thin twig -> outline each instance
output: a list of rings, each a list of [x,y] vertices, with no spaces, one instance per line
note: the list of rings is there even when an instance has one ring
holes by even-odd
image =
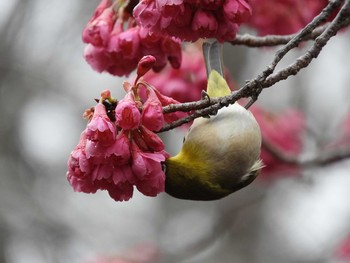
[[[293,34],[287,35],[274,35],[260,36],[255,36],[248,34],[240,35],[238,34],[234,40],[230,42],[233,45],[242,45],[248,47],[269,47],[288,44],[287,43],[298,34],[297,33]],[[325,25],[320,26],[313,30],[312,33],[307,36],[302,40],[306,41],[309,40],[313,40],[317,37],[325,30],[328,25],[329,24],[325,24]]]
[[[335,1],[330,1],[328,5],[324,8],[320,14],[318,15],[307,25],[296,35],[284,46],[277,51],[273,60],[273,61],[263,73],[262,76],[266,76],[264,79],[273,72],[277,65],[288,52],[299,45],[302,41],[310,35],[314,29],[323,23],[329,18],[333,11],[337,8],[342,4],[342,0],[333,0]]]
[[[263,139],[262,144],[262,148],[268,152],[274,157],[281,161],[281,162],[293,165],[301,166],[306,167],[310,167],[324,165],[328,165],[341,160],[345,159],[350,158],[350,147],[345,148],[329,149],[321,152],[313,156],[305,157],[298,155],[288,153],[278,148],[274,145],[270,143]]]
[[[346,2],[336,17],[333,21],[321,35],[315,39],[315,43],[310,47],[304,55],[298,58],[296,62],[289,66],[283,69],[266,79],[264,83],[264,87],[270,87],[278,81],[286,79],[291,75],[295,75],[303,68],[307,67],[311,62],[315,58],[317,58],[323,48],[328,42],[331,37],[335,36],[340,29],[346,25],[350,25],[350,2],[346,0]]]

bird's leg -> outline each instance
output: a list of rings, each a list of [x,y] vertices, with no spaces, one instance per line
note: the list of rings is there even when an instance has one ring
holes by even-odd
[[[208,94],[205,90],[202,90],[201,93],[201,99],[204,100],[208,100],[210,103],[210,98]]]

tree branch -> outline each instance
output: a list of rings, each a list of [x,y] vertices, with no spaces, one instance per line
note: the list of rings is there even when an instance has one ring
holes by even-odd
[[[292,75],[296,75],[301,69],[306,67],[310,64],[313,59],[318,57],[322,49],[328,42],[331,37],[335,36],[340,29],[345,25],[350,25],[350,4],[348,0],[334,20],[320,36],[315,39],[315,43],[310,47],[304,55],[298,58],[296,62],[282,70],[269,77],[263,84],[269,87],[276,82],[287,78]]]
[[[350,5],[349,0],[346,0],[344,4],[333,21],[327,25],[320,35],[315,40],[312,46],[308,49],[304,55],[298,58],[296,62],[274,74],[273,73],[278,64],[289,51],[296,47],[304,40],[310,37],[315,28],[326,21],[333,11],[342,4],[343,0],[335,0],[329,2],[328,6],[317,16],[302,30],[297,34],[284,46],[278,50],[272,62],[268,65],[266,69],[254,79],[249,81],[240,89],[227,96],[219,98],[174,105],[169,105],[163,108],[163,113],[168,113],[178,111],[188,112],[193,111],[195,112],[186,117],[178,120],[170,124],[165,125],[159,132],[167,131],[182,125],[202,116],[215,115],[219,109],[234,103],[239,99],[251,97],[252,99],[246,108],[248,108],[255,102],[263,89],[270,87],[276,83],[298,73],[303,68],[309,65],[313,59],[317,57],[323,48],[328,42],[331,37],[335,36],[340,29],[350,24]]]
[[[263,139],[262,144],[262,148],[268,152],[274,157],[281,161],[281,162],[293,165],[303,166],[306,167],[310,167],[322,165],[328,165],[333,163],[350,157],[350,147],[346,148],[329,149],[321,152],[316,155],[307,157],[303,157],[301,156],[288,153],[278,148],[274,145],[270,143]]]
[[[282,35],[273,35],[261,36],[261,37],[248,34],[243,34],[245,35],[237,35],[234,41],[229,42],[233,45],[240,45],[250,47],[269,47],[287,44],[290,40],[296,36],[298,34]],[[316,29],[315,29],[307,36],[303,39],[304,41],[309,40],[313,40],[317,37],[325,30],[328,25],[328,24],[317,27]]]

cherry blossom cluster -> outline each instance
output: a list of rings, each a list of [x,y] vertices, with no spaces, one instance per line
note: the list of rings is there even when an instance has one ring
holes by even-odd
[[[181,42],[177,38],[161,34],[155,32],[151,34],[145,27],[138,26],[129,10],[130,8],[125,1],[102,0],[84,30],[82,37],[83,41],[88,44],[85,49],[84,56],[93,69],[99,72],[107,72],[113,75],[121,76],[130,74],[136,67],[139,60],[146,55],[152,55],[157,59],[153,66],[153,70],[158,71],[165,67],[168,60],[173,68],[179,68],[181,63]]]
[[[304,1],[296,0],[251,0],[251,4],[253,8],[253,14],[250,18],[247,24],[256,29],[259,35],[269,35],[267,34],[283,35],[295,33],[305,27],[315,16],[319,14],[324,7],[328,4],[328,0],[308,0]]]
[[[162,106],[179,103],[173,99],[163,95],[145,82],[137,80],[152,67],[155,61],[154,57],[145,57],[140,63],[138,69],[139,74],[133,86],[126,81],[123,86],[127,92],[124,98],[119,101],[112,98],[109,90],[103,91],[100,100],[93,108],[86,111],[84,115],[89,120],[86,129],[82,132],[79,143],[72,152],[68,161],[68,167],[67,178],[76,192],[94,193],[98,190],[107,190],[110,196],[117,201],[126,201],[132,197],[134,185],[143,194],[149,196],[155,196],[159,193],[164,191],[165,183],[165,175],[161,165],[169,155],[164,150],[164,144],[155,132],[161,129],[164,123],[173,121],[184,116],[184,114],[173,113],[163,115]]]
[[[141,0],[134,10],[134,17],[139,24],[153,32],[159,32],[178,37],[183,40],[188,41],[195,41],[201,38],[216,38],[219,42],[229,41],[234,39],[241,23],[247,21],[251,14],[251,8],[247,0],[224,0],[220,1],[204,0],[175,0],[171,1],[157,0]]]

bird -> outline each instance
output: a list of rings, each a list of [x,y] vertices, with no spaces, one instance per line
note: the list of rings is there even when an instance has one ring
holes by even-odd
[[[190,200],[205,201],[218,200],[250,184],[257,176],[263,165],[260,158],[262,137],[259,126],[251,112],[235,102],[227,107],[223,107],[213,116],[196,118],[184,138],[183,144],[179,153],[165,161],[165,192],[176,198]],[[223,76],[222,45],[216,41],[203,43],[203,50],[208,77],[207,89],[206,93],[209,99],[228,95],[232,92]]]

